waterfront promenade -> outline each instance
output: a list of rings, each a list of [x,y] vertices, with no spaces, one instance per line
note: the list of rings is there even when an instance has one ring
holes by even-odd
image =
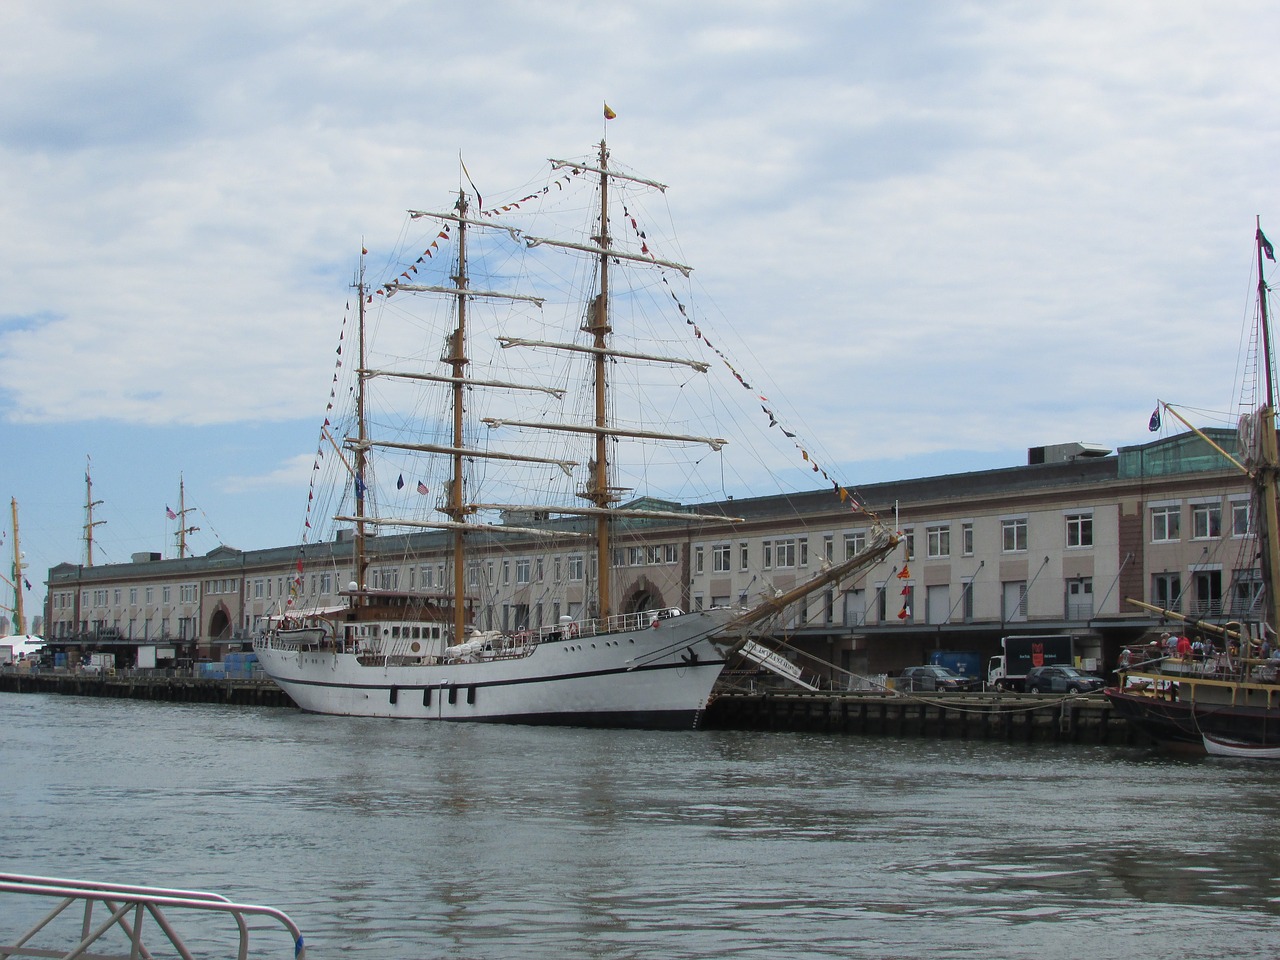
[[[1064,696],[991,692],[902,695],[880,692],[769,692],[726,693],[715,697],[699,721],[702,729],[842,733],[958,739],[1134,745],[1148,742],[1112,711],[1109,702],[1099,694]],[[32,672],[0,668],[0,692],[61,694],[70,696],[281,707],[295,707],[290,698],[272,681],[264,677],[241,679],[195,677],[180,671],[106,672],[51,670]]]

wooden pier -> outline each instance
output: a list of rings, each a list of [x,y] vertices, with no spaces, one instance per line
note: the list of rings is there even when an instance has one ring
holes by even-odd
[[[0,672],[0,692],[38,693],[176,702],[210,703],[294,708],[294,703],[282,689],[268,678],[240,679],[206,678],[158,675],[140,676],[102,674],[91,672],[36,672],[5,670]]]
[[[1099,693],[1083,695],[1050,695],[991,692],[924,694],[801,692],[729,693],[717,697],[706,710],[700,725],[705,729],[766,730],[925,737],[935,739],[959,739],[1128,745],[1144,745],[1150,742],[1113,711],[1108,700]]]

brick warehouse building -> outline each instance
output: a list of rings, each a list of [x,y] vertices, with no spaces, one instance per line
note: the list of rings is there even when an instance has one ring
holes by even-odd
[[[1210,620],[1244,619],[1257,607],[1261,588],[1246,478],[1198,436],[1188,433],[1120,449],[1116,455],[1085,443],[1033,448],[1022,466],[862,486],[858,491],[868,509],[903,533],[904,545],[856,579],[813,596],[776,628],[793,645],[852,674],[881,674],[923,661],[935,650],[971,651],[983,657],[998,651],[1000,637],[1015,632],[1073,633],[1086,666],[1106,670],[1122,647],[1158,625],[1157,619],[1124,601],[1129,596]],[[266,616],[279,611],[304,560],[295,609],[332,608],[352,575],[352,537],[348,529],[329,542],[245,551],[225,546],[181,560],[140,553],[130,563],[93,566],[62,564],[50,569],[44,617],[52,649],[66,653],[115,652],[118,665],[130,665],[141,646],[156,647],[162,660],[220,660],[226,651],[244,649]],[[866,514],[854,514],[829,489],[684,506],[693,514],[723,513],[742,522],[622,521],[614,539],[614,593],[627,611],[669,606],[693,609],[744,601],[787,590],[865,545],[871,525]],[[511,631],[537,627],[590,612],[596,569],[580,542],[498,533],[472,537],[467,600],[480,626]],[[445,534],[422,532],[369,538],[368,585],[436,595],[452,582]],[[521,515],[510,522],[577,531],[581,520]],[[1205,431],[1226,450],[1235,450],[1233,431]]]

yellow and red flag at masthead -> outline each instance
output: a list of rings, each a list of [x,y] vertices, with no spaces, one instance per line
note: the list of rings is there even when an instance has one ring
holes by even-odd
[[[615,119],[617,115],[615,111],[606,103],[604,103],[603,111],[604,117],[607,120]]]

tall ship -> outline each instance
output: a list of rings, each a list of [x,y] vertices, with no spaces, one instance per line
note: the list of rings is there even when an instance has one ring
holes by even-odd
[[[1104,691],[1120,715],[1161,744],[1224,756],[1280,757],[1280,638],[1277,634],[1277,580],[1280,575],[1280,534],[1277,519],[1277,477],[1280,471],[1275,415],[1275,376],[1266,264],[1275,261],[1274,249],[1257,222],[1256,227],[1257,294],[1254,333],[1248,348],[1257,368],[1244,380],[1252,396],[1240,395],[1246,410],[1238,419],[1237,457],[1211,440],[1167,404],[1161,403],[1153,417],[1153,430],[1162,409],[1183,421],[1250,480],[1247,567],[1256,558],[1260,568],[1259,589],[1253,594],[1245,616],[1233,620],[1191,615],[1132,599],[1128,602],[1163,617],[1169,627],[1162,640],[1140,649],[1125,652],[1117,685]],[[1187,642],[1177,644],[1178,633],[1188,634]],[[1192,649],[1189,635],[1198,637]]]
[[[689,473],[725,448],[724,437],[695,431],[691,411],[705,414],[718,404],[702,387],[713,364],[675,348],[709,347],[678,284],[692,268],[658,254],[675,239],[645,222],[644,199],[667,188],[617,167],[603,139],[592,157],[551,161],[544,180],[487,206],[464,167],[451,210],[408,212],[419,243],[387,269],[393,279],[369,286],[364,253],[356,282],[354,416],[347,427],[326,415],[316,467],[336,464],[343,493],[330,514],[352,539],[352,572],[337,604],[324,609],[290,598],[253,644],[262,667],[305,712],[373,717],[659,728],[694,727],[727,663],[743,655],[766,667],[777,662],[759,632],[791,603],[870,566],[894,549],[898,536],[880,527],[865,549],[788,592],[687,610],[643,592],[619,597],[612,568],[623,548],[614,544],[618,524],[680,524],[684,530],[731,530],[737,519],[716,509],[703,513],[653,493],[669,483],[678,496],[692,489]],[[515,563],[517,580],[563,559],[574,566],[584,594],[543,622],[526,609],[512,620],[491,585],[494,564]],[[409,585],[370,566],[370,540],[405,532],[436,531],[448,548]],[[587,224],[580,235],[544,236],[534,214],[558,202]],[[507,562],[499,549],[513,537],[547,546]],[[373,327],[387,352],[372,356]],[[341,400],[336,373],[329,407]],[[329,504],[313,487],[308,501]],[[740,387],[747,381],[725,361]],[[300,556],[297,583],[308,574]]]

